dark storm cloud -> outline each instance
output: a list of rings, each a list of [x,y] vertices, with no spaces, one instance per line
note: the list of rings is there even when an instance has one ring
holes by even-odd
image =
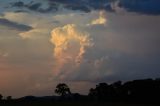
[[[27,7],[31,10],[38,10],[42,4],[40,3],[36,3],[34,4],[28,5]]]
[[[34,11],[44,13],[52,12],[53,11],[57,11],[61,3],[62,5],[63,3],[64,8],[72,10],[78,10],[86,12],[89,12],[93,10],[101,10],[101,9],[112,12],[116,12],[118,8],[122,8],[127,11],[130,12],[134,12],[142,14],[157,15],[159,15],[160,13],[160,1],[158,0],[49,0],[41,2],[39,1],[34,1],[34,0],[28,3],[24,3],[23,1],[19,1],[17,2],[11,3],[13,7],[17,7],[22,9],[22,7],[24,7],[32,11]],[[44,9],[40,7],[45,3],[49,4],[48,5],[48,7]]]
[[[160,6],[160,1],[158,0],[120,0],[119,5],[120,6],[124,8],[128,11],[132,12],[136,12],[144,14],[150,14],[159,15],[160,13],[160,8],[159,4]]]
[[[15,29],[21,31],[27,31],[32,29],[32,27],[30,26],[26,26],[28,25],[21,24],[14,22],[8,20],[3,18],[0,18],[0,25],[3,26],[10,27],[8,28]]]
[[[25,6],[23,2],[21,1],[17,2],[16,2],[11,5],[14,7],[21,7]]]
[[[97,9],[103,9],[107,11],[115,12],[116,11],[114,7],[113,9],[113,6],[116,2],[116,6],[120,8],[124,8],[127,11],[131,12],[135,12],[139,13],[144,14],[159,15],[160,13],[160,1],[158,0],[77,0],[79,1],[75,0],[48,0],[53,3],[53,2],[57,2],[60,3],[65,4],[65,7],[69,9],[75,10],[79,10],[88,12],[93,9],[99,10]]]
[[[24,8],[28,9],[32,11],[44,13],[47,13],[52,11],[56,11],[58,7],[57,6],[52,4],[48,4],[48,7],[44,8],[46,9],[42,8],[43,3],[41,2],[39,2],[35,1],[37,2],[32,1],[28,3],[25,3],[21,1],[17,1],[19,2],[15,2],[11,3],[12,7],[16,7],[23,10],[22,8]]]

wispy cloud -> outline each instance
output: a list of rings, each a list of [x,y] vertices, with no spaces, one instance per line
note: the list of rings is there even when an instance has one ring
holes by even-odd
[[[30,26],[26,26],[28,25],[21,24],[14,22],[8,20],[4,18],[0,18],[0,22],[1,26],[5,26],[11,29],[15,30],[24,31],[28,31],[32,29],[32,27]]]

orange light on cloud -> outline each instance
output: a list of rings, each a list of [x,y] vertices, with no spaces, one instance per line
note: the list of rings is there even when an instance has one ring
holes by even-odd
[[[54,70],[56,75],[58,75],[60,72],[61,68],[63,68],[64,64],[69,63],[77,65],[78,64],[81,62],[86,51],[86,48],[92,46],[91,40],[88,33],[80,31],[75,24],[69,24],[62,27],[58,27],[52,30],[51,35],[51,40],[50,40],[54,46],[54,54],[53,54],[55,58],[57,63],[56,65],[56,69]]]
[[[100,11],[99,14],[99,18],[92,21],[91,24],[92,25],[101,25],[101,24],[105,25],[107,22],[106,16],[106,12],[104,11]]]

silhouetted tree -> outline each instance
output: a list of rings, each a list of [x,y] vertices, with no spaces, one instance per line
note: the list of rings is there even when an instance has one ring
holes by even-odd
[[[116,81],[118,82],[114,82],[113,84],[110,84],[115,88],[117,89],[121,87],[122,86],[122,82],[120,81]]]
[[[98,96],[99,99],[104,100],[107,95],[108,97],[108,89],[109,85],[105,83],[101,83],[98,85],[96,85],[96,88]]]
[[[6,100],[7,99],[8,100],[12,100],[12,96],[7,96]]]
[[[98,97],[98,93],[96,89],[91,88],[89,91],[89,92],[88,96],[92,99],[97,100],[98,99],[97,95]]]
[[[61,83],[57,85],[55,90],[55,94],[56,93],[62,96],[63,96],[67,94],[71,94],[70,89],[71,88],[67,87],[69,86],[64,83]]]
[[[124,100],[127,101],[145,102],[144,101],[150,102],[157,101],[158,103],[158,98],[157,98],[160,94],[160,79],[154,79],[156,80],[148,79],[140,79],[142,80],[137,80],[129,81],[123,84],[122,83],[121,81],[118,81],[111,84],[110,85],[106,83],[98,83],[100,84],[96,85],[96,88],[91,88],[89,92],[89,96],[92,100],[95,99],[93,100],[99,99],[97,100],[118,101]]]
[[[97,84],[95,89],[91,88],[89,94],[89,95],[92,99],[105,100],[106,100],[109,95],[110,95],[111,91],[110,86],[106,83],[99,83],[98,86]]]
[[[114,82],[114,83],[110,85],[112,86],[114,90],[114,94],[113,94],[115,99],[119,99],[122,98],[123,93],[122,88],[122,82],[120,81],[116,81],[118,82]]]
[[[1,101],[3,97],[0,93],[0,101]]]

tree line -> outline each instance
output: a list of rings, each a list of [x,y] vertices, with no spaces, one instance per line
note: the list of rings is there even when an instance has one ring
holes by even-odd
[[[91,88],[88,96],[93,100],[117,101],[126,101],[143,102],[159,102],[160,90],[160,79],[154,79],[156,80],[149,79],[145,79],[143,80],[139,80],[129,81],[125,83],[121,84],[123,83],[120,81],[115,82],[111,84],[103,83],[99,83],[95,88]]]
[[[78,93],[72,93],[68,85],[64,83],[61,83],[56,86],[55,93],[57,93],[59,96],[57,98],[53,97],[52,100],[60,101],[58,100],[66,101],[64,100],[71,101],[103,101],[114,102],[118,101],[123,102],[143,102],[160,103],[160,98],[159,100],[160,92],[160,79],[143,79],[141,80],[136,80],[130,81],[123,83],[120,81],[115,82],[110,84],[106,83],[100,83],[93,88],[90,89],[88,95],[82,95]],[[11,101],[13,97],[9,96],[8,95],[7,100]],[[3,97],[0,93],[0,101],[4,100],[3,99]],[[30,96],[29,100],[32,100],[33,100],[33,97],[31,98]],[[34,99],[35,101],[36,99],[36,98]]]

